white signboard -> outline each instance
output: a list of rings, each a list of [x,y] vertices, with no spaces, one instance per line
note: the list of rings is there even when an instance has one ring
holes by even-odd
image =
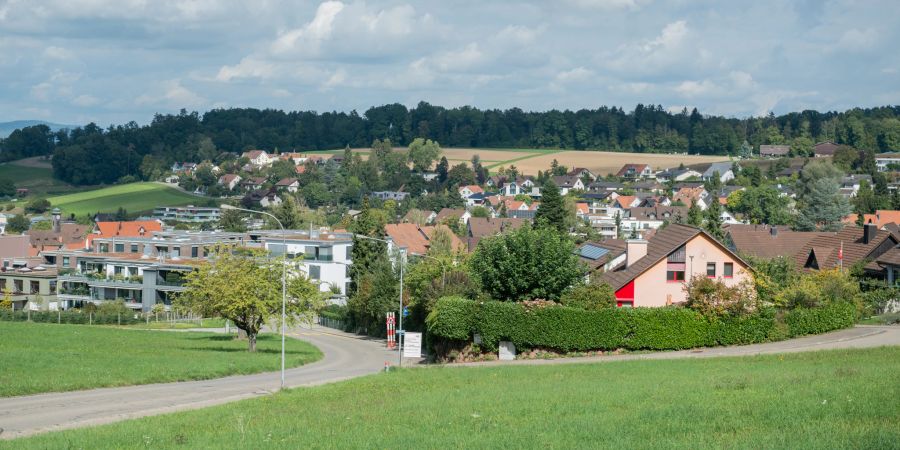
[[[418,332],[405,332],[403,336],[403,357],[412,357],[416,358],[421,357],[422,333]]]

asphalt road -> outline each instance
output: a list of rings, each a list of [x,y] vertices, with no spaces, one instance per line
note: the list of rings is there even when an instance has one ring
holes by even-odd
[[[158,384],[61,393],[52,393],[0,399],[0,438],[9,439],[48,431],[103,424],[127,419],[210,406],[270,394],[279,388],[280,374],[276,372],[199,381]],[[900,327],[857,327],[851,329],[779,342],[745,346],[595,357],[458,364],[453,366],[459,367],[504,364],[559,364],[605,362],[639,359],[661,359],[736,356],[846,348],[859,348],[900,345]],[[325,357],[318,362],[286,371],[286,386],[293,387],[323,384],[374,373],[383,370],[385,362],[396,364],[398,353],[385,350],[383,341],[362,339],[321,327],[291,331],[290,335],[310,342],[321,349]]]
[[[210,406],[269,394],[279,390],[280,372],[253,374],[208,380],[157,384],[0,398],[0,438],[9,439],[48,431],[103,424],[127,419]],[[383,369],[386,361],[393,365],[397,363],[397,353],[386,351],[383,341],[363,339],[318,326],[311,329],[294,329],[288,335],[310,342],[321,350],[324,357],[317,362],[286,371],[286,387],[318,385],[375,373]]]

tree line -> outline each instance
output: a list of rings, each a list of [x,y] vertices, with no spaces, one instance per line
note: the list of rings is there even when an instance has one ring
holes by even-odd
[[[157,114],[148,126],[133,122],[104,129],[93,123],[71,130],[52,131],[44,125],[22,128],[0,142],[0,162],[34,156],[53,155],[55,176],[75,184],[114,183],[124,176],[145,177],[147,165],[163,170],[173,162],[212,160],[222,152],[240,152],[253,147],[270,151],[300,151],[369,146],[375,139],[388,139],[396,145],[406,146],[417,138],[436,140],[446,147],[599,149],[635,152],[681,152],[738,155],[751,152],[761,144],[789,144],[796,155],[809,154],[814,143],[825,140],[878,152],[900,149],[900,106],[857,108],[842,112],[806,111],[739,119],[701,114],[697,109],[669,112],[660,105],[638,105],[631,111],[605,106],[594,109],[530,112],[517,108],[502,110],[469,107],[446,108],[423,102],[412,108],[399,104],[372,107],[361,115],[356,112],[289,111],[247,108],[215,109],[202,114],[183,110],[177,114]]]

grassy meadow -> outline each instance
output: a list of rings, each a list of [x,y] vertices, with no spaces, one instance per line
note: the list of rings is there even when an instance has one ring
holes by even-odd
[[[276,335],[259,335],[257,353],[247,353],[247,343],[225,335],[210,333],[152,331],[133,330],[100,326],[6,322],[0,323],[0,397],[104,387],[216,378],[236,374],[249,374],[280,369],[280,338]],[[321,359],[320,351],[306,342],[288,339],[286,350],[286,366],[294,367]]]
[[[42,195],[66,192],[79,189],[68,184],[53,177],[52,169],[45,165],[41,164],[36,164],[29,160],[23,160],[4,163],[0,164],[0,179],[9,179],[14,183],[17,188],[25,188],[29,189],[31,195]]]
[[[177,206],[205,202],[204,198],[189,194],[172,187],[160,183],[146,182],[139,182],[51,197],[47,198],[53,206],[60,208],[66,215],[74,213],[78,216],[100,212],[114,212],[120,207],[124,208],[130,213],[149,211],[160,206]]]
[[[691,359],[535,366],[445,367],[400,370],[323,386],[290,390],[271,396],[197,410],[127,421],[93,428],[51,433],[0,443],[0,448],[393,448],[783,448],[787,449],[896,448],[900,438],[900,347],[731,358]]]

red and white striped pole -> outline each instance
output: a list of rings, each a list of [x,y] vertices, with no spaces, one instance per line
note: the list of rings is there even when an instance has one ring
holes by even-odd
[[[395,341],[394,326],[394,312],[388,312],[386,317],[387,333],[387,345],[388,349],[393,349]]]

